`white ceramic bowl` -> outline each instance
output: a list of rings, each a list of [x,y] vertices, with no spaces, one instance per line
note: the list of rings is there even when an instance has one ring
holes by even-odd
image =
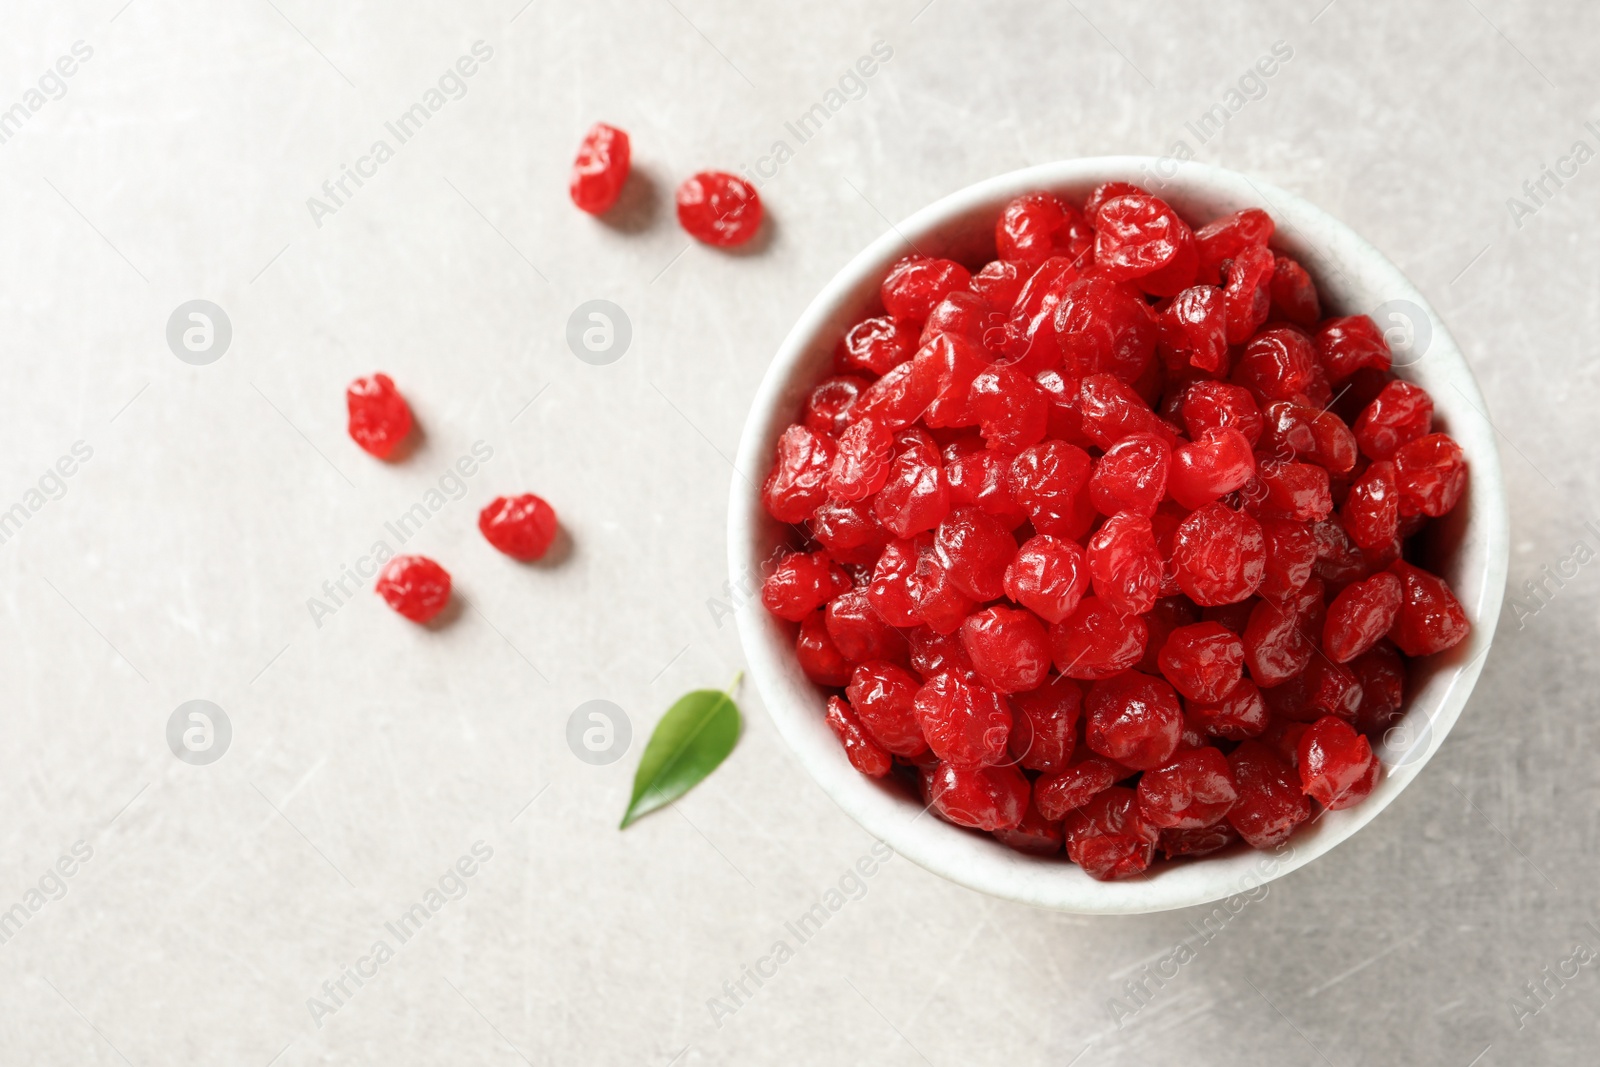
[[[792,648],[793,626],[773,618],[756,604],[739,613],[738,624],[752,676],[782,736],[817,783],[864,828],[916,863],[957,883],[999,897],[1053,909],[1104,914],[1149,912],[1190,906],[1240,893],[1311,862],[1361,829],[1400,794],[1440,745],[1466,703],[1494,633],[1507,573],[1508,517],[1500,466],[1485,403],[1462,354],[1421,294],[1383,255],[1345,225],[1296,195],[1223,168],[1142,157],[1103,157],[1046,164],[977,183],[921,210],[871,244],[842,269],[810,304],[779,350],[757,394],[740,445],[730,504],[730,565],[734,586],[754,582],[786,531],[763,513],[758,492],[783,429],[796,419],[807,391],[827,373],[837,339],[869,309],[888,266],[913,250],[977,265],[994,257],[993,226],[1004,203],[1024,191],[1047,190],[1079,203],[1101,181],[1132,181],[1165,198],[1195,227],[1244,207],[1264,207],[1276,221],[1275,246],[1300,261],[1317,282],[1325,314],[1369,313],[1391,334],[1398,374],[1425,387],[1436,403],[1436,427],[1450,433],[1464,450],[1471,471],[1468,494],[1452,514],[1432,526],[1429,563],[1448,580],[1473,624],[1470,638],[1452,650],[1412,664],[1406,716],[1378,749],[1387,771],[1370,797],[1352,809],[1326,813],[1273,855],[1241,847],[1192,862],[1156,863],[1142,880],[1095,882],[1063,857],[1039,858],[1012,851],[988,836],[943,823],[901,788],[864,777],[853,769],[823,719],[824,694],[800,671]]]

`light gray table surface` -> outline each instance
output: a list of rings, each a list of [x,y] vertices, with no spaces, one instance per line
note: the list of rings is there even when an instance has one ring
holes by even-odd
[[[1458,0],[1176,4],[892,2],[761,5],[695,0],[584,3],[74,0],[9,4],[0,16],[0,303],[5,347],[0,428],[0,665],[7,760],[0,791],[0,1056],[4,1064],[1007,1064],[1556,1064],[1594,1062],[1600,963],[1573,961],[1578,946],[1600,951],[1595,740],[1597,570],[1581,564],[1536,613],[1508,609],[1474,697],[1438,756],[1402,798],[1360,835],[1208,929],[1205,910],[1119,919],[1050,914],[980,896],[895,858],[857,886],[846,876],[873,842],[802,774],[747,685],[745,734],[726,765],[676,807],[617,832],[639,750],[659,714],[686,689],[725,685],[743,663],[724,572],[729,457],[770,356],[806,302],[857,249],[918,207],[984,176],[1063,157],[1186,150],[1305,195],[1367,236],[1414,280],[1447,321],[1485,387],[1511,488],[1513,595],[1596,533],[1600,161],[1575,162],[1575,141],[1600,150],[1600,11],[1593,4]],[[419,502],[427,518],[404,542],[451,568],[461,596],[446,626],[414,628],[344,575]],[[728,256],[689,242],[671,215],[672,186],[705,167],[761,169],[769,227],[749,253]],[[610,226],[571,208],[564,181],[580,132],[600,118],[629,130],[641,181]],[[344,435],[344,383],[379,368],[399,381],[426,432],[404,463],[378,464]],[[519,567],[487,548],[473,522],[489,496],[532,490],[554,502],[570,536],[550,564]],[[568,716],[590,699],[622,708],[634,735],[623,759],[592,767],[568,748]],[[623,308],[633,337],[616,362],[591,366],[568,350],[568,316],[591,298]],[[195,698],[220,706],[233,732],[222,759],[191,766],[168,749],[168,719]],[[166,340],[169,316],[195,298],[223,309],[232,340],[209,365],[180,362]],[[1291,53],[1203,143],[1192,128],[1278,43]],[[843,881],[852,898],[803,944],[785,927]],[[796,951],[737,1003],[726,992],[782,938]],[[403,144],[386,127],[433,91],[439,106]],[[389,928],[444,881],[436,910],[402,942]],[[838,109],[803,143],[789,126],[833,92]],[[322,190],[349,166],[368,174],[333,201]],[[889,57],[858,82],[844,77],[875,46]]]

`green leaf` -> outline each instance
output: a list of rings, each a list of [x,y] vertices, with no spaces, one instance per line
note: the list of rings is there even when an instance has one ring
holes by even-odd
[[[635,774],[632,797],[619,829],[624,829],[640,817],[678,799],[711,773],[731,752],[740,734],[741,716],[731,694],[739,683],[742,672],[727,691],[699,690],[688,693],[671,706],[654,729]]]

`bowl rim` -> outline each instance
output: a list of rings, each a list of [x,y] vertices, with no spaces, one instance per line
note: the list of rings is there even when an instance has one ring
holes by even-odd
[[[1468,495],[1444,523],[1454,523],[1450,580],[1474,627],[1467,642],[1416,663],[1428,664],[1420,685],[1410,694],[1400,743],[1379,746],[1386,770],[1372,796],[1349,810],[1325,813],[1272,853],[1240,848],[1191,863],[1159,865],[1144,879],[1098,883],[1062,858],[1030,857],[929,815],[917,801],[856,772],[822,721],[820,691],[801,675],[792,652],[792,634],[750,595],[735,617],[750,673],[779,732],[810,777],[864,829],[922,867],[975,891],[1044,908],[1087,914],[1133,914],[1182,908],[1238,895],[1308,864],[1368,825],[1416,777],[1454,725],[1481,671],[1500,613],[1508,566],[1509,516],[1494,433],[1481,392],[1462,353],[1426,299],[1393,263],[1347,225],[1295,194],[1229,169],[1165,157],[1107,156],[1063,160],[1012,171],[969,185],[921,209],[858,252],[813,298],[779,347],[752,402],[735,460],[728,519],[730,582],[735,589],[754,590],[761,580],[763,531],[775,526],[760,506],[759,491],[777,436],[797,415],[797,398],[821,376],[798,374],[808,361],[823,365],[844,321],[864,310],[889,264],[913,250],[945,244],[1018,194],[1039,190],[1079,193],[1108,179],[1134,182],[1178,204],[1210,204],[1211,218],[1247,205],[1266,208],[1279,226],[1273,241],[1308,267],[1330,306],[1352,314],[1351,304],[1376,292],[1422,312],[1431,338],[1411,366],[1395,366],[1400,376],[1433,383],[1437,420],[1460,442],[1472,472]],[[1440,394],[1438,384],[1450,385],[1458,395]]]

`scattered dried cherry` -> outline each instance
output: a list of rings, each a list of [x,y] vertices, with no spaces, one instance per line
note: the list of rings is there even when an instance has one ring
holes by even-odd
[[[440,613],[449,601],[452,585],[450,574],[434,560],[419,555],[399,555],[390,559],[379,572],[375,589],[392,609],[413,622],[426,623]]]
[[[348,434],[361,448],[380,459],[388,459],[410,432],[414,421],[409,407],[387,374],[378,373],[357,379],[347,387]]]
[[[755,187],[743,179],[725,172],[707,171],[694,175],[679,186],[676,193],[676,210],[680,225],[695,239],[715,247],[732,247],[749,241],[759,229],[763,214],[762,203]]]
[[[549,503],[537,495],[526,493],[514,497],[500,496],[480,511],[478,522],[480,532],[496,549],[520,561],[535,561],[543,557],[554,542],[559,532],[559,522],[555,511]]]
[[[570,178],[569,191],[574,204],[587,213],[598,215],[609,209],[620,196],[630,170],[630,140],[625,131],[604,123],[596,123],[585,135],[580,145]]]

